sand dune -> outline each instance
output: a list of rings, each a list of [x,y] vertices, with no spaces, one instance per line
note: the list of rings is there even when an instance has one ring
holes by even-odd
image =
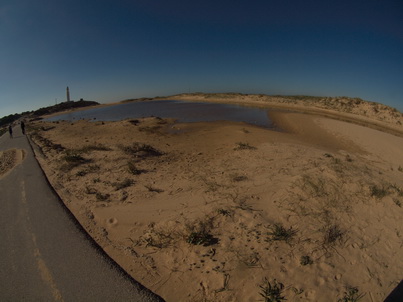
[[[139,119],[136,124],[130,121],[110,122],[37,122],[32,125],[31,138],[40,147],[37,156],[50,181],[67,205],[91,235],[129,274],[168,301],[259,301],[275,287],[289,301],[336,301],[344,297],[364,295],[362,301],[382,301],[401,281],[403,268],[403,138],[386,132],[322,116],[290,112],[271,112],[271,118],[286,131],[278,132],[241,123],[223,122],[178,124],[171,120],[152,118]],[[400,132],[399,124],[392,117],[390,121],[371,119],[371,124]],[[371,117],[356,118],[361,124]]]

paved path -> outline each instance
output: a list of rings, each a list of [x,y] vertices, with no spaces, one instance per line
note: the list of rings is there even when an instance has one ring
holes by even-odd
[[[50,188],[34,156],[26,137],[22,135],[19,127],[14,127],[14,138],[10,139],[8,133],[0,137],[0,150],[4,151],[11,148],[25,149],[26,153],[26,159],[6,176],[0,179],[0,301],[148,301],[164,301],[140,285],[121,269],[93,242]]]

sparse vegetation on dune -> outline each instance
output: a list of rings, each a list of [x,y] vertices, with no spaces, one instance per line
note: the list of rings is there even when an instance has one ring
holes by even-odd
[[[4,128],[0,128],[0,137],[5,133],[7,132],[7,128],[5,126]]]
[[[344,292],[344,296],[337,301],[340,302],[356,302],[362,299],[365,295],[366,294],[361,293],[360,295],[358,288],[354,287],[348,287],[346,291]]]
[[[61,170],[66,172],[72,170],[72,169],[81,165],[85,163],[89,163],[91,161],[90,160],[83,157],[80,152],[79,152],[75,150],[66,150],[65,153],[62,158],[63,159],[63,163],[61,166]]]
[[[33,111],[33,115],[36,116],[41,116],[53,113],[55,113],[71,109],[86,107],[92,106],[99,105],[99,103],[94,101],[90,101],[81,100],[77,101],[64,102],[51,106],[41,108],[35,111]]]
[[[296,95],[275,95],[253,94],[231,93],[195,93],[191,94],[184,94],[172,96],[183,99],[191,98],[226,100],[230,99],[237,100],[241,99],[247,101],[253,102],[255,100],[265,101],[266,102],[292,104],[300,104],[306,106],[328,109],[333,109],[342,112],[347,112],[358,113],[364,115],[369,115],[371,112],[388,114],[394,117],[400,117],[403,115],[397,109],[378,103],[364,100],[360,98],[343,96],[335,97],[318,96]],[[365,110],[360,108],[365,108]]]
[[[100,124],[61,124],[41,123],[32,139],[42,148],[45,155],[42,162],[53,184],[98,242],[120,261],[128,272],[169,301],[321,301],[358,301],[369,295],[380,302],[396,286],[402,267],[398,256],[403,232],[401,226],[403,194],[399,165],[372,161],[365,154],[355,153],[349,149],[343,150],[308,145],[265,130],[241,125],[221,127],[220,122],[210,126],[183,125],[185,131],[176,135],[151,133],[140,128],[162,125],[158,118]],[[82,140],[78,144],[74,137],[84,126],[88,134],[88,141]],[[70,165],[69,169],[61,170],[62,165]],[[347,283],[355,286],[346,288]]]
[[[98,102],[81,100],[79,101],[63,102],[56,105],[41,108],[37,110],[24,112],[20,113],[17,113],[2,117],[0,117],[0,137],[7,129],[2,127],[5,127],[11,124],[16,122],[21,119],[29,119],[34,120],[43,115],[60,112],[63,111],[78,108],[86,107],[90,106],[99,105]]]
[[[337,97],[294,95],[290,96],[282,95],[247,94],[235,93],[190,93],[171,96],[170,99],[197,101],[249,104],[259,106],[269,107],[291,108],[296,111],[311,112],[326,114],[335,117],[352,122],[368,126],[373,123],[371,127],[383,129],[400,136],[403,136],[403,114],[396,109],[379,103],[367,101],[354,97],[349,97],[343,96]],[[363,117],[365,122],[358,120]],[[358,118],[352,118],[351,115]]]
[[[84,153],[88,153],[94,151],[111,151],[112,149],[104,145],[100,144],[96,144],[92,145],[86,145],[81,148],[77,150],[77,152]]]
[[[129,146],[122,146],[120,147],[125,153],[134,157],[140,158],[144,158],[152,156],[161,156],[163,153],[150,145],[146,144],[138,143],[137,142]]]
[[[111,183],[113,184],[112,185],[115,189],[116,191],[129,187],[134,184],[134,181],[131,179],[127,178],[122,181],[118,182]]]
[[[337,224],[333,224],[333,225],[328,226],[324,229],[324,233],[323,244],[326,246],[332,246],[339,242],[341,243],[344,236],[345,232],[341,230],[341,229]]]
[[[234,150],[254,150],[257,148],[253,146],[252,146],[248,143],[238,142],[236,148],[235,146]]]
[[[267,234],[271,237],[270,240],[277,241],[284,241],[288,243],[290,243],[294,236],[296,235],[297,231],[295,230],[291,227],[287,229],[281,224],[277,223],[270,227],[270,231]]]
[[[281,283],[277,282],[276,278],[271,282],[270,282],[265,278],[263,285],[259,286],[261,290],[260,294],[263,298],[265,302],[280,302],[286,300],[285,296],[284,298],[282,291],[283,293],[284,285]]]
[[[127,162],[128,170],[131,174],[135,175],[139,175],[146,172],[145,170],[139,169],[136,167],[136,163],[132,161]]]

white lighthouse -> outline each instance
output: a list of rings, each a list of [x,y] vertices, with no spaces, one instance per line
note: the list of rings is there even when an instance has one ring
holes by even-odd
[[[67,102],[70,102],[70,95],[69,88],[67,85],[66,92],[67,98]]]

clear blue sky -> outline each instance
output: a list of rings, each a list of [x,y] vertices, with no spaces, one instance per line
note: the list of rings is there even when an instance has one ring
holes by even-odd
[[[346,0],[331,1],[291,0],[239,1],[215,0],[193,1],[185,0],[0,0],[0,116],[30,110],[64,101],[66,85],[70,87],[71,98],[108,102],[130,98],[169,95],[185,92],[229,92],[359,97],[393,106],[403,112],[403,0]]]

